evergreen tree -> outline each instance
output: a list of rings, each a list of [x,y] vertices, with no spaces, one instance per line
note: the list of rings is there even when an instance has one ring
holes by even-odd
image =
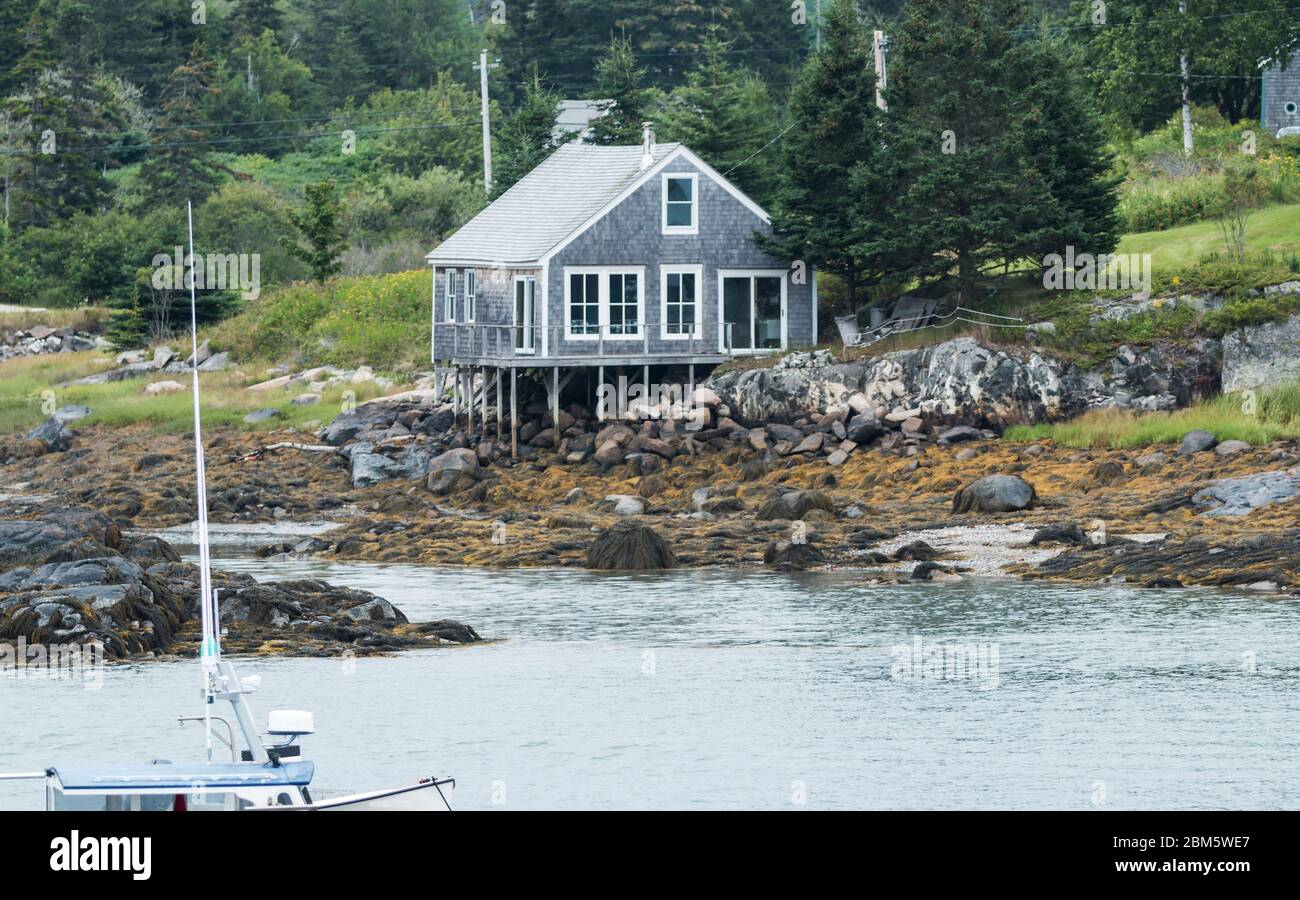
[[[501,195],[551,154],[561,142],[555,140],[554,132],[560,97],[544,87],[538,72],[534,69],[531,80],[527,86],[519,109],[509,117],[499,131],[494,152],[493,181],[493,198]]]
[[[880,281],[892,262],[874,246],[883,208],[891,200],[886,192],[872,192],[871,185],[886,164],[881,156],[871,43],[852,0],[834,0],[826,11],[823,48],[808,60],[790,96],[787,131],[781,139],[781,178],[772,209],[773,237],[761,242],[782,258],[804,261],[840,278],[846,286],[851,307],[855,308],[858,290]]]
[[[283,16],[278,7],[277,0],[239,0],[236,16],[236,24],[240,35],[247,37],[258,37],[268,30],[276,34],[283,26]]]
[[[597,63],[595,88],[590,97],[599,101],[600,116],[593,121],[588,142],[601,145],[618,145],[639,144],[642,139],[642,123],[647,120],[653,100],[654,92],[644,86],[645,70],[639,67],[629,38],[624,35],[611,37],[608,55]]]
[[[209,135],[205,122],[204,103],[218,92],[211,84],[214,68],[200,43],[191,46],[188,61],[174,69],[164,85],[160,99],[160,118],[158,127],[151,136],[151,152],[140,169],[147,201],[173,205],[189,200],[197,204],[207,197],[219,182],[219,170],[208,157],[206,145],[202,143]]]
[[[1046,35],[1026,43],[1021,51],[1033,79],[1025,83],[1018,101],[1025,105],[1020,130],[1027,168],[1037,173],[1052,203],[1033,205],[1029,210],[1039,218],[1019,218],[1015,243],[1003,249],[1005,254],[1016,253],[1038,258],[1050,253],[1064,253],[1066,245],[1075,245],[1076,252],[1109,253],[1117,246],[1120,228],[1117,190],[1123,178],[1115,170],[1113,155],[1108,151],[1097,112],[1085,91],[1085,82],[1066,61],[1065,49]]]
[[[342,270],[340,258],[347,245],[342,236],[341,217],[342,212],[341,203],[337,196],[334,182],[326,181],[307,185],[305,189],[307,208],[301,212],[290,212],[288,216],[307,244],[305,248],[289,238],[282,236],[279,241],[291,255],[301,260],[309,267],[313,279],[321,284]]]
[[[903,189],[897,199],[897,225],[879,243],[910,276],[922,279],[946,277],[954,273],[963,305],[975,304],[978,278],[994,267],[1035,254],[1059,220],[1051,190],[1056,174],[1042,169],[1049,147],[1029,154],[1022,133],[1033,111],[1025,90],[1037,77],[1023,41],[1016,33],[1028,24],[1024,0],[911,0],[898,36],[889,101],[888,153],[902,165]],[[1037,140],[1052,142],[1050,122],[1034,131]]]
[[[698,64],[688,75],[686,84],[673,90],[660,111],[663,124],[659,135],[664,139],[684,143],[705,160],[761,203],[771,198],[775,179],[775,147],[765,151],[765,145],[781,130],[780,117],[763,82],[751,72],[728,65],[727,53],[731,45],[721,40],[716,29],[703,43],[703,54]]]

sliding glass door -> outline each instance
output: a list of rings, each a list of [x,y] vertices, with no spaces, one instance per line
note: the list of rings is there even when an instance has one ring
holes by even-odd
[[[785,345],[784,327],[786,298],[784,273],[758,271],[748,272],[724,272],[720,276],[722,335],[721,344],[724,351],[741,353],[783,349]]]

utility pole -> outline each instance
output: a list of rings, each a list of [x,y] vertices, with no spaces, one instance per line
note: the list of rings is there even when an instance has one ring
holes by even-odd
[[[815,49],[819,51],[822,45],[821,25],[820,0],[815,0],[814,10],[815,22]]]
[[[875,30],[873,37],[873,48],[876,82],[876,105],[881,111],[886,110],[886,103],[883,92],[888,87],[887,64],[887,57],[888,39],[882,30]]]
[[[492,187],[492,164],[490,124],[488,80],[488,69],[498,67],[499,61],[489,64],[487,60],[488,49],[482,49],[479,62],[473,66],[480,71],[481,109],[485,192],[490,196]]]

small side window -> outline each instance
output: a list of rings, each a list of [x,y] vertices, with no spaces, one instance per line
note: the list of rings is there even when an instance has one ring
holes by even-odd
[[[445,275],[445,292],[444,296],[445,308],[445,321],[451,323],[455,322],[455,298],[456,274],[454,269],[447,269]]]
[[[1288,101],[1284,106],[1284,110],[1287,115],[1294,115],[1297,111],[1297,104],[1293,101]]]
[[[472,269],[467,269],[464,274],[465,296],[465,316],[466,322],[474,322],[476,315],[476,271]]]

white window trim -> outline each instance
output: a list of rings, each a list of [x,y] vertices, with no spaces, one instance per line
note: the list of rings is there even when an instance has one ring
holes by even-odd
[[[704,277],[702,265],[665,264],[660,266],[659,281],[661,302],[660,306],[661,340],[696,340],[702,337],[702,312],[704,301]],[[669,319],[668,312],[668,276],[674,274],[689,274],[695,276],[695,317],[690,334],[671,334],[668,330]]]
[[[781,348],[759,348],[731,349],[730,354],[734,356],[753,356],[773,354],[786,351],[788,347],[788,302],[789,272],[785,269],[717,269],[718,348],[720,353],[727,353],[726,344],[726,329],[723,291],[726,278],[780,277],[781,281]],[[751,305],[755,302],[751,288]]]
[[[692,172],[663,172],[661,183],[661,219],[662,235],[699,235],[699,213],[700,209],[699,178],[698,173]],[[692,182],[691,222],[690,226],[669,226],[668,221],[668,183],[670,179],[688,179]]]
[[[452,324],[456,323],[455,310],[455,296],[456,274],[455,269],[447,268],[444,273],[444,314],[446,322]]]
[[[511,347],[515,355],[537,355],[537,278],[533,275],[516,275],[513,280],[510,298],[512,328],[511,335]],[[533,281],[533,346],[527,349],[514,346],[515,334],[519,327],[518,314],[518,284]]]
[[[465,322],[470,323],[475,322],[476,312],[476,289],[477,283],[476,270],[472,268],[466,268],[462,277],[465,294]]]
[[[588,341],[623,342],[642,341],[648,317],[645,302],[645,266],[614,265],[610,266],[593,266],[563,267],[563,306],[565,341]],[[615,335],[609,334],[610,318],[609,275],[637,275],[638,327],[636,333]],[[599,330],[597,334],[579,334],[572,331],[572,318],[570,314],[571,292],[570,275],[598,274],[599,310]]]

